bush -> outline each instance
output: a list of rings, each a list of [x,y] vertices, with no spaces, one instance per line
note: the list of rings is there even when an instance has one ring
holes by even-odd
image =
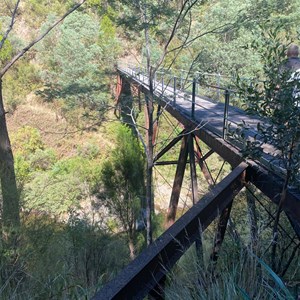
[[[113,277],[128,261],[128,252],[123,239],[119,236],[113,236],[107,233],[97,226],[93,226],[86,220],[73,215],[67,223],[58,222],[44,214],[32,213],[23,217],[23,225],[19,236],[20,246],[15,261],[11,261],[12,254],[2,243],[0,247],[0,299],[84,299],[91,298],[94,294],[105,282]]]

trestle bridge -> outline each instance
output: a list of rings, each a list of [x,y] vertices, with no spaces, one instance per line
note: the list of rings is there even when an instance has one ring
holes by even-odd
[[[213,256],[216,259],[226,231],[226,226],[229,218],[233,200],[242,188],[250,183],[255,186],[274,203],[278,205],[283,184],[282,169],[277,165],[271,165],[274,148],[270,144],[264,147],[265,155],[260,161],[246,160],[242,158],[238,144],[228,137],[228,131],[244,121],[250,128],[248,132],[250,136],[255,134],[257,122],[264,122],[259,118],[250,117],[241,109],[231,105],[234,101],[233,90],[210,86],[216,93],[207,97],[203,96],[204,88],[197,79],[189,80],[183,77],[171,77],[157,71],[154,81],[154,96],[157,103],[183,125],[182,132],[154,157],[154,163],[159,165],[159,159],[181,140],[181,145],[170,203],[170,207],[177,208],[179,196],[186,164],[189,163],[193,198],[197,198],[197,178],[195,170],[195,156],[207,181],[214,186],[202,199],[196,199],[195,204],[132,262],[113,280],[106,285],[97,293],[93,299],[142,299],[150,293],[154,299],[163,299],[163,285],[166,275],[188,248],[201,239],[201,234],[215,219],[219,217]],[[135,86],[141,94],[149,94],[149,80],[142,68],[138,67],[121,66],[117,68],[118,78],[117,94],[120,98],[130,90],[130,86]],[[296,250],[299,246],[300,228],[300,191],[294,187],[287,190],[287,196],[282,208],[297,236]],[[231,165],[232,170],[220,183],[213,185],[213,179],[205,166],[205,160],[214,152]],[[211,149],[208,153],[203,154],[197,145],[196,139],[199,139]],[[224,101],[215,101],[211,99],[219,99],[224,96]]]

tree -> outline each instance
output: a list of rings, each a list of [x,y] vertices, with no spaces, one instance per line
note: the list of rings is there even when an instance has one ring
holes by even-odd
[[[109,160],[106,161],[103,166],[101,180],[103,184],[102,198],[105,206],[107,206],[111,213],[115,215],[121,226],[125,231],[128,238],[128,243],[130,251],[130,256],[133,260],[135,253],[136,222],[140,216],[144,194],[144,158],[139,144],[137,139],[133,134],[131,129],[123,125],[120,125],[116,137],[116,147],[111,153]]]
[[[126,12],[126,19],[121,19],[121,23],[127,28],[126,35],[128,36],[130,32],[134,32],[134,36],[144,40],[144,44],[143,55],[146,67],[146,75],[148,79],[149,93],[145,94],[146,117],[147,121],[146,130],[147,130],[146,139],[142,137],[137,126],[135,127],[144,147],[147,161],[146,172],[146,191],[147,213],[147,244],[149,245],[152,241],[151,216],[153,209],[152,175],[153,171],[153,141],[154,129],[159,119],[154,117],[154,80],[157,70],[161,67],[169,69],[173,66],[183,49],[187,48],[200,38],[206,35],[214,33],[222,33],[235,26],[235,22],[222,23],[221,25],[217,25],[209,30],[203,30],[196,27],[192,33],[193,15],[194,9],[196,10],[197,5],[202,5],[202,1],[192,0],[187,0],[178,2],[141,0],[133,2],[127,1],[121,1],[120,8]],[[159,44],[159,50],[153,50],[153,45]],[[136,124],[136,120],[132,121]]]
[[[2,81],[3,77],[10,68],[28,51],[41,40],[54,28],[66,18],[70,14],[81,6],[86,0],[82,0],[50,26],[41,34],[3,65],[0,70],[0,173],[2,197],[3,204],[2,205],[2,220],[3,230],[8,232],[15,227],[19,227],[20,222],[19,213],[19,194],[17,186],[14,165],[14,160],[9,137],[6,122],[6,113],[4,108],[4,104],[2,90]],[[15,2],[15,3],[11,12],[11,21],[7,29],[0,40],[0,52],[2,49],[7,42],[9,34],[12,30],[17,18],[20,0]]]
[[[49,35],[43,40],[39,54],[39,60],[42,64],[41,76],[45,85],[39,92],[46,101],[59,101],[63,102],[61,110],[64,111],[66,117],[68,112],[81,109],[87,115],[94,114],[101,111],[107,101],[108,80],[106,75],[103,71],[103,66],[107,62],[103,60],[107,55],[109,50],[104,48],[104,44],[98,42],[103,33],[99,27],[99,23],[87,14],[79,12],[74,12],[56,32]],[[114,52],[112,48],[109,53],[112,57]]]
[[[238,80],[238,88],[244,100],[245,105],[248,112],[265,118],[266,122],[257,124],[257,134],[254,139],[247,136],[247,127],[242,124],[235,132],[234,137],[239,139],[244,145],[242,151],[245,157],[260,158],[263,153],[263,146],[266,142],[272,145],[277,150],[273,153],[274,157],[271,162],[275,168],[283,173],[284,180],[281,190],[280,197],[274,223],[271,255],[272,267],[277,272],[276,257],[276,251],[278,240],[278,231],[279,221],[283,206],[286,200],[287,190],[289,186],[295,186],[299,187],[300,153],[299,132],[300,132],[299,125],[300,118],[299,99],[297,92],[300,88],[299,73],[296,73],[292,78],[290,71],[281,72],[281,67],[284,60],[287,42],[281,38],[282,26],[272,29],[266,28],[263,30],[262,45],[256,42],[251,45],[255,50],[259,50],[264,67],[264,72],[260,78],[255,82],[248,83]]]

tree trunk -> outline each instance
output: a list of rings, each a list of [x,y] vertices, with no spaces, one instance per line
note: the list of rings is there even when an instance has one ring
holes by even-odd
[[[248,216],[250,227],[250,234],[251,240],[252,252],[254,249],[254,253],[256,253],[257,247],[258,236],[258,232],[257,217],[255,200],[250,192],[250,186],[249,188],[248,186],[249,190],[246,190],[246,195],[248,210]]]
[[[147,135],[148,139],[147,144],[147,154],[146,187],[146,210],[147,232],[147,245],[150,245],[152,242],[152,221],[151,217],[154,210],[154,205],[153,201],[152,188],[153,165],[153,142],[152,144],[153,136],[153,104],[152,95],[146,95],[146,97],[148,97],[147,103],[148,123],[148,128]]]
[[[129,246],[130,254],[130,259],[133,260],[134,260],[136,256],[135,252],[135,248],[134,241],[133,237],[129,237],[128,246]]]
[[[1,180],[2,202],[2,219],[3,233],[8,232],[14,228],[19,227],[20,223],[19,210],[19,193],[17,187],[14,166],[14,160],[7,128],[5,112],[3,103],[2,88],[2,81],[0,78],[0,174]]]
[[[152,221],[151,217],[154,210],[153,196],[152,187],[153,165],[153,112],[154,108],[153,99],[153,82],[152,71],[150,61],[150,44],[148,23],[147,12],[147,7],[145,3],[140,7],[142,14],[143,21],[146,25],[144,31],[146,52],[147,66],[147,72],[149,80],[149,94],[145,94],[146,98],[148,125],[147,155],[146,186],[146,212],[147,234],[147,245],[149,246],[152,242]]]

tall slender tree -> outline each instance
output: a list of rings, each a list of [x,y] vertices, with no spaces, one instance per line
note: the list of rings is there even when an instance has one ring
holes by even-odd
[[[214,28],[207,31],[196,29],[193,35],[191,31],[193,20],[193,9],[203,2],[198,0],[170,1],[156,1],[142,0],[130,2],[124,0],[119,2],[126,6],[126,17],[118,21],[137,36],[144,41],[143,57],[146,59],[140,63],[146,63],[146,73],[148,80],[149,91],[145,96],[147,127],[147,133],[146,138],[143,142],[147,159],[146,185],[147,219],[147,240],[148,246],[152,241],[151,213],[153,210],[153,184],[152,180],[153,168],[153,141],[154,127],[157,120],[154,116],[154,81],[155,75],[160,67],[170,69],[173,65],[183,49],[188,47],[194,42],[205,35],[213,33],[221,33],[235,26],[235,22],[218,25]],[[156,43],[160,45],[159,50],[155,49],[152,45]],[[142,135],[138,132],[139,137],[142,139]],[[158,23],[163,24],[159,27]],[[137,132],[139,127],[136,127]]]

